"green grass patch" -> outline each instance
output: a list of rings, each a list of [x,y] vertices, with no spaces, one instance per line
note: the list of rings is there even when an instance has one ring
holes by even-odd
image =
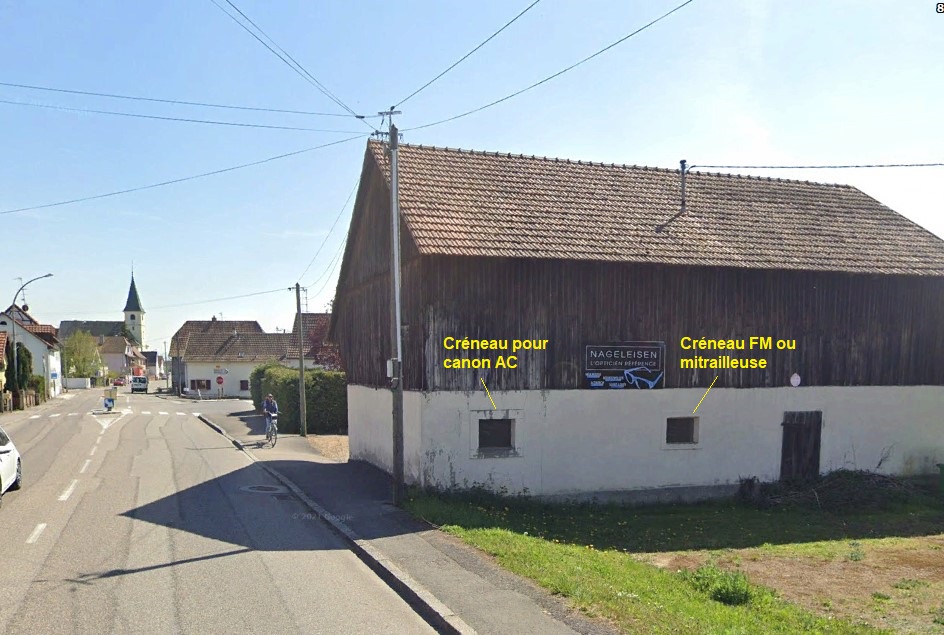
[[[728,503],[633,508],[585,505],[550,505],[527,499],[500,498],[479,491],[451,497],[413,492],[406,506],[410,511],[496,558],[499,564],[514,573],[528,577],[555,594],[564,596],[588,614],[608,618],[628,632],[663,633],[810,633],[837,634],[886,632],[848,621],[819,617],[778,597],[773,591],[751,583],[743,574],[729,572],[712,565],[690,572],[667,571],[638,561],[630,553],[698,549],[718,550],[800,540],[811,534],[824,541],[838,534],[848,537],[848,527],[832,518],[784,510],[755,510]],[[873,525],[865,532],[886,529]],[[932,512],[915,510],[919,515]]]

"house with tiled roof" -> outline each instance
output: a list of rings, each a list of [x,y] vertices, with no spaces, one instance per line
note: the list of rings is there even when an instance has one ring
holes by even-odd
[[[99,336],[98,341],[98,350],[100,358],[110,373],[116,373],[123,376],[142,375],[146,374],[146,359],[143,353],[127,337],[120,336]]]
[[[61,361],[61,346],[57,330],[54,326],[40,323],[28,313],[25,307],[13,304],[0,314],[0,331],[7,333],[11,345],[15,342],[26,347],[32,355],[32,374],[44,377],[48,399],[57,396],[62,392]]]
[[[302,312],[301,317],[301,329],[299,325],[299,316],[296,314],[291,333],[291,337],[282,362],[286,365],[294,368],[298,368],[300,336],[306,368],[316,368],[339,371],[343,369],[339,351],[337,344],[327,340],[327,335],[330,324],[331,313],[314,313]]]
[[[287,333],[241,332],[235,329],[231,332],[212,330],[193,330],[188,336],[186,346],[181,355],[181,371],[179,378],[185,392],[189,392],[228,397],[249,397],[249,377],[253,369],[262,364],[279,361],[286,354],[291,336]]]
[[[407,145],[400,145],[398,162],[401,242],[405,473],[411,484],[448,488],[476,483],[544,496],[700,497],[733,491],[741,478],[755,476],[764,481],[809,477],[843,467],[902,474],[933,472],[944,459],[940,412],[944,391],[944,241],[852,186]],[[350,455],[391,470],[391,395],[386,363],[392,355],[390,269],[390,157],[382,142],[369,141],[334,302],[329,339],[338,342],[348,378]]]
[[[265,333],[258,321],[252,320],[218,320],[215,316],[208,320],[187,320],[172,337],[168,354],[171,361],[171,375],[173,379],[176,392],[189,390],[190,383],[203,385],[211,373],[203,373],[207,369],[201,368],[197,370],[202,373],[198,376],[189,377],[185,363],[185,357],[190,343],[191,337],[195,335],[196,350],[205,351],[207,346],[206,338],[217,342],[218,338],[209,336],[227,336],[233,334],[252,334]]]

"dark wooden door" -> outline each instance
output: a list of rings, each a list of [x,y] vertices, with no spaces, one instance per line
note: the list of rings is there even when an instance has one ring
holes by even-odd
[[[811,480],[819,475],[822,420],[822,411],[817,411],[784,412],[780,479],[784,481],[793,480]]]

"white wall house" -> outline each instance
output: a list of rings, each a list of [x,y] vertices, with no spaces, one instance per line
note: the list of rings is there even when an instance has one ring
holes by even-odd
[[[237,330],[231,333],[215,331],[190,333],[181,358],[180,377],[174,377],[175,383],[191,393],[209,397],[246,397],[250,396],[249,381],[252,370],[262,364],[279,360],[285,352],[291,334],[283,333],[241,333]]]
[[[44,377],[46,386],[47,398],[57,397],[62,392],[62,379],[60,346],[55,338],[53,327],[36,323],[29,324],[16,320],[15,335],[16,342],[24,345],[32,355],[32,374]],[[10,312],[0,313],[0,329],[8,334],[9,341],[11,346],[14,327]]]

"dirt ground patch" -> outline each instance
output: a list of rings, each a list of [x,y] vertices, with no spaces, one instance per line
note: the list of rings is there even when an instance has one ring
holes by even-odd
[[[865,621],[874,627],[889,629],[899,633],[944,634],[944,534],[926,537],[849,541],[824,543],[827,555],[800,544],[792,555],[787,544],[772,549],[760,548],[639,554],[639,559],[669,570],[692,569],[711,561],[726,569],[743,571],[752,582],[774,589],[784,598],[820,615]]]
[[[348,435],[315,435],[309,434],[307,438],[310,444],[318,453],[327,458],[341,462],[346,462],[349,457]]]

